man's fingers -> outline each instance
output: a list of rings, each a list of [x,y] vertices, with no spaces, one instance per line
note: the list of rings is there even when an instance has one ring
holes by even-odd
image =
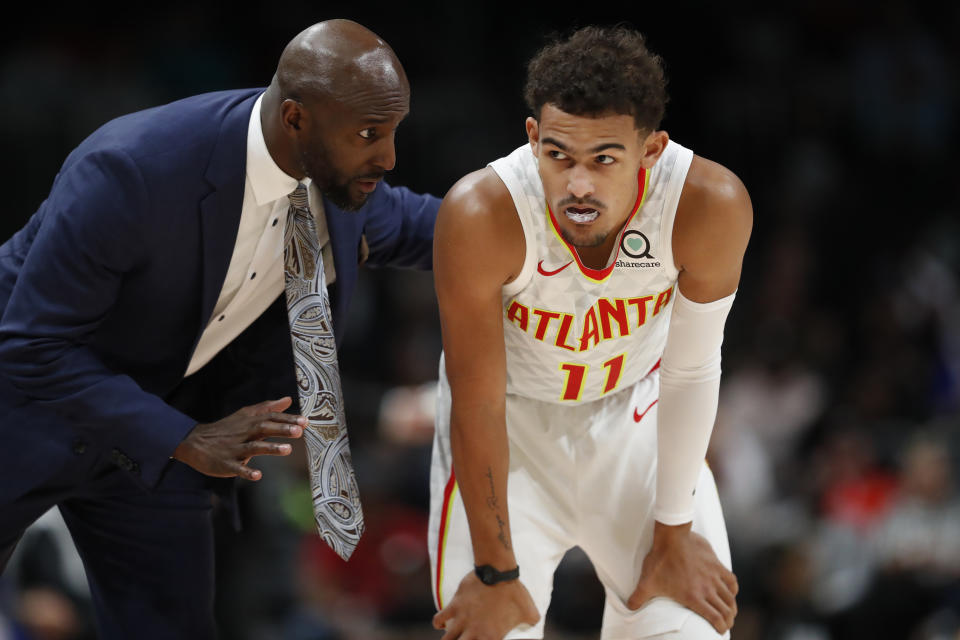
[[[709,601],[700,601],[694,610],[703,617],[721,634],[725,633],[727,629],[725,616],[718,611]]]
[[[254,456],[261,455],[284,456],[289,455],[292,450],[291,445],[258,440],[242,444],[242,455],[248,460]]]
[[[262,473],[259,470],[251,468],[237,461],[229,461],[225,464],[233,474],[239,477],[252,481],[258,481],[262,477]]]
[[[735,574],[729,571],[727,571],[723,576],[724,581],[731,593],[735,596],[739,593],[739,586]]]
[[[634,611],[639,609],[651,596],[648,592],[645,585],[637,585],[637,587],[628,599],[626,605],[629,609]]]
[[[259,415],[271,412],[282,412],[292,405],[292,399],[289,395],[282,398],[274,400],[268,400],[239,409],[246,415]]]
[[[292,424],[297,424],[304,427],[307,423],[307,419],[302,416],[278,412],[270,412],[262,416],[263,419],[274,422]]]
[[[717,593],[727,607],[736,610],[735,592],[731,590],[727,582],[721,579],[717,583]]]
[[[262,416],[258,416],[259,420],[252,423],[249,433],[248,440],[256,440],[271,437],[298,438],[302,435],[303,429],[306,419],[298,416],[290,416],[287,414],[272,414]],[[275,418],[272,416],[284,416],[281,418]]]
[[[434,615],[432,622],[434,627],[439,630],[444,629],[448,620],[450,619],[451,615],[449,612],[449,607],[446,607]]]
[[[718,594],[715,594],[709,598],[709,602],[720,614],[722,616],[724,628],[721,632],[724,632],[731,627],[732,627],[736,613],[735,608],[728,605]]]
[[[719,612],[722,617],[726,620],[732,611],[732,609],[726,601],[717,593],[711,593],[706,596],[706,600],[710,605],[713,608]]]
[[[458,622],[456,618],[449,618],[441,629],[445,629],[445,633],[441,638],[441,640],[456,640],[461,637],[462,625]]]

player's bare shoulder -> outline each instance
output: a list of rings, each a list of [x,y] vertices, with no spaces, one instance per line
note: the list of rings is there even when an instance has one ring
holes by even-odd
[[[681,269],[718,266],[718,262],[730,264],[736,263],[738,271],[752,228],[753,213],[751,200],[744,184],[732,171],[717,163],[695,155],[691,163],[679,200],[673,232],[673,245],[675,261]]]
[[[435,253],[437,257],[437,268],[442,268],[448,250],[464,252],[468,247],[475,263],[483,265],[486,270],[494,270],[498,278],[502,276],[504,282],[511,280],[520,272],[525,255],[525,238],[515,204],[507,187],[493,169],[486,167],[466,175],[453,185],[444,198],[438,214],[435,238]]]
[[[493,225],[498,227],[515,224],[519,231],[520,225],[515,205],[507,187],[492,168],[486,167],[466,175],[454,184],[444,198],[439,215],[449,218],[462,219],[466,222],[482,226]]]

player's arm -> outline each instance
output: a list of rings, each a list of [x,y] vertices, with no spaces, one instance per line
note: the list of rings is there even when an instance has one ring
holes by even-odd
[[[673,235],[674,258],[680,272],[667,342],[662,361],[661,382],[658,485],[655,512],[656,519],[665,525],[679,525],[692,521],[695,488],[715,420],[720,376],[720,351],[725,323],[739,282],[744,254],[752,227],[752,206],[745,187],[733,173],[717,164],[695,156],[680,200]]]
[[[658,425],[658,466],[653,549],[644,564],[643,576],[630,604],[636,607],[653,595],[668,594],[706,618],[722,633],[732,625],[735,614],[736,579],[721,565],[704,539],[690,532],[694,508],[694,494],[716,416],[720,376],[720,351],[724,327],[740,277],[743,257],[752,227],[752,206],[745,187],[732,172],[713,162],[695,156],[682,193],[673,230],[673,257],[680,271],[667,342],[662,361],[660,403]]]
[[[506,360],[503,334],[501,288],[519,273],[525,256],[524,236],[508,190],[489,167],[465,177],[450,190],[440,207],[435,232],[434,257],[435,282],[439,306],[447,375],[452,393],[450,436],[454,470],[467,516],[476,563],[507,571],[517,566],[511,539],[507,498],[509,454],[505,417]],[[471,573],[463,581],[454,599],[435,617],[434,625],[447,630],[444,639],[485,632],[501,637],[519,622],[535,623],[538,616],[527,592],[517,580],[493,586],[485,586]]]

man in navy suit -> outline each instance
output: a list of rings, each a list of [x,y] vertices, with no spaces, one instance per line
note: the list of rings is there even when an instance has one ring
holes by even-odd
[[[265,439],[301,437],[304,418],[285,413],[296,391],[283,282],[283,235],[289,192],[308,183],[310,208],[317,221],[337,343],[342,339],[359,264],[429,268],[437,199],[386,185],[380,180],[395,164],[394,133],[409,108],[409,86],[401,65],[388,45],[357,23],[338,20],[317,24],[297,36],[284,51],[269,88],[200,95],[112,120],[87,138],[66,159],[46,200],[27,224],[0,249],[0,572],[25,528],[51,506],[58,505],[84,560],[103,638],[213,638],[213,560],[211,514],[212,491],[225,491],[222,478],[260,479],[260,471],[248,466],[251,456],[289,454],[291,445]]]

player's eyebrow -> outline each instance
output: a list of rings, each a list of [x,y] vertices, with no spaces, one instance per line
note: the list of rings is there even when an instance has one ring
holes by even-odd
[[[592,154],[608,149],[613,149],[626,150],[625,145],[618,143],[603,143],[588,150]],[[565,152],[569,152],[568,147],[551,137],[544,137],[541,143],[552,145]]]
[[[570,151],[566,146],[555,139],[550,137],[546,137],[541,141],[545,144],[553,145],[554,146],[565,152]]]
[[[601,151],[608,149],[613,149],[626,150],[625,145],[618,143],[604,143],[599,145],[598,145],[589,150],[591,154],[592,153],[598,153]]]

